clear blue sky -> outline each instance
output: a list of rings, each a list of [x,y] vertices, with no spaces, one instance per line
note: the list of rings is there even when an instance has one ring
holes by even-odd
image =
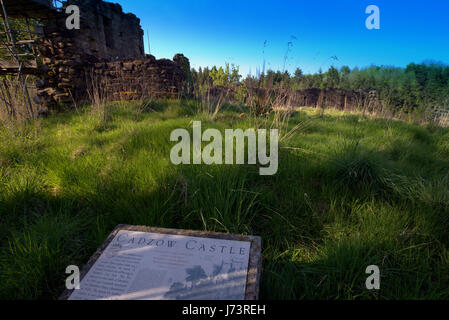
[[[339,68],[343,65],[363,67],[370,64],[404,66],[411,62],[421,62],[428,59],[449,63],[449,0],[427,0],[423,1],[411,0],[298,0],[294,1],[280,0],[267,1],[261,0],[127,0],[108,0],[121,3],[125,12],[132,12],[141,19],[141,25],[145,32],[145,49],[148,54],[147,31],[148,29],[152,54],[159,58],[172,58],[175,53],[182,53],[190,59],[192,67],[222,65],[226,62],[233,63],[240,66],[241,73],[245,75],[251,70],[254,76],[257,68],[262,69],[264,57],[266,61],[266,69],[283,70],[288,41],[292,44],[285,67],[292,73],[298,65],[306,73],[317,72],[320,66],[325,72],[331,64]],[[377,5],[380,9],[380,30],[366,30],[365,21],[368,16],[365,12],[366,7],[371,4]],[[335,55],[339,60],[330,58]]]

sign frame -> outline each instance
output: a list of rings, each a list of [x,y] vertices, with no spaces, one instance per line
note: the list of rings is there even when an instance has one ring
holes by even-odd
[[[178,235],[205,238],[212,238],[226,240],[245,241],[250,242],[250,249],[247,274],[245,294],[244,300],[258,300],[259,292],[259,285],[262,268],[261,243],[261,237],[249,235],[238,235],[225,233],[206,231],[200,231],[180,229],[174,229],[131,225],[123,224],[119,224],[109,235],[105,241],[100,246],[82,269],[80,273],[80,282],[93,266],[104,251],[112,241],[119,231],[123,230],[174,235]],[[59,300],[67,300],[75,289],[66,289],[59,298]]]

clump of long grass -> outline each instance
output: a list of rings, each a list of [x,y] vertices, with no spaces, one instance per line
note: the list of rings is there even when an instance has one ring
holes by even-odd
[[[359,191],[366,188],[370,189],[378,187],[380,185],[382,175],[380,165],[375,157],[369,151],[363,150],[360,144],[360,140],[351,140],[348,142],[344,142],[337,153],[329,159],[333,169],[332,173],[339,185],[347,187],[352,190]]]
[[[36,118],[37,116],[38,106],[35,101],[34,97],[36,96],[36,89],[33,83],[34,77],[29,78],[28,76],[23,80],[10,79],[9,76],[5,76],[0,81],[0,119],[3,123],[10,122],[14,122],[25,123]]]
[[[104,79],[96,75],[92,73],[88,79],[86,90],[88,98],[89,105],[91,106],[90,113],[96,124],[95,123],[96,130],[100,131],[104,131],[108,129],[108,124],[112,119],[112,115],[108,103],[114,100],[110,95],[106,88],[107,87],[104,83]]]
[[[434,206],[449,209],[449,174],[445,176],[441,176],[440,178],[426,179],[420,176],[410,177],[395,173],[390,173],[382,178],[383,185],[389,189],[394,195],[400,198],[411,202],[418,205],[421,203],[425,204],[429,206]]]
[[[232,99],[233,87],[218,87],[214,88],[210,86],[204,86],[198,87],[195,91],[195,97],[197,113],[204,115],[207,119],[214,120],[218,114],[223,108],[225,104],[229,103]]]

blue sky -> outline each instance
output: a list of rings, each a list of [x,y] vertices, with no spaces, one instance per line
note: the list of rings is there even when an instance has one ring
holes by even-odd
[[[125,12],[132,12],[141,19],[141,25],[145,32],[145,47],[148,54],[147,30],[149,34],[151,53],[158,58],[172,58],[175,53],[182,53],[190,59],[192,67],[222,65],[226,62],[233,63],[240,66],[241,73],[245,75],[250,71],[255,74],[257,68],[262,69],[264,58],[266,62],[266,69],[282,70],[289,42],[293,42],[284,67],[292,73],[298,65],[306,73],[317,72],[320,67],[325,72],[331,64],[339,68],[343,65],[363,67],[373,64],[380,65],[406,66],[410,62],[421,62],[428,59],[449,63],[449,0],[429,0],[423,1],[407,0],[304,0],[289,1],[285,0],[266,1],[240,0],[214,1],[208,0],[110,0],[121,4]],[[373,4],[380,8],[380,30],[367,30],[364,22],[368,16],[365,12],[366,7]],[[339,59],[332,59],[333,55]]]

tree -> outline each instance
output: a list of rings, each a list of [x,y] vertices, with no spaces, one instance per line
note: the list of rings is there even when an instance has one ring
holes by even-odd
[[[239,66],[235,66],[233,63],[231,66],[230,83],[233,84],[239,84],[240,82],[240,78],[242,77],[239,72]]]
[[[349,89],[350,87],[349,74],[350,76],[351,70],[348,66],[342,66],[340,70],[340,87],[345,89]]]
[[[338,70],[335,67],[331,66],[326,74],[325,79],[326,83],[326,87],[331,88],[338,88],[340,84],[340,78]]]
[[[303,74],[303,70],[302,72],[301,68],[297,67],[294,73],[292,84],[295,88],[299,88],[303,79],[304,75]]]
[[[214,85],[219,86],[224,86],[238,84],[240,81],[241,76],[239,73],[239,67],[232,64],[230,67],[229,63],[226,63],[224,69],[221,65],[217,70],[217,66],[213,66],[211,71],[210,72],[210,76]]]
[[[303,70],[302,72],[301,68],[297,67],[294,73],[294,78],[301,80],[303,76]]]
[[[185,281],[190,282],[191,282],[191,287],[195,286],[201,279],[203,279],[207,278],[207,276],[205,272],[201,266],[197,265],[186,269],[186,273],[189,275],[185,278]]]

